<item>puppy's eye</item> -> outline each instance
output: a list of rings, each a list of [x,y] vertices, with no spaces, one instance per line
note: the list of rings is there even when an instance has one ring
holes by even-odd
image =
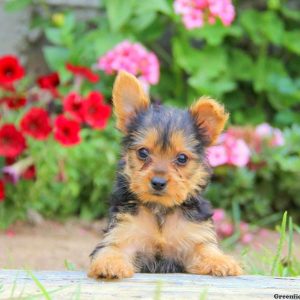
[[[177,156],[176,161],[176,163],[180,165],[185,165],[187,163],[188,159],[187,155],[186,155],[182,153],[181,153]]]
[[[140,148],[139,150],[138,148],[137,154],[140,159],[145,160],[149,157],[149,150],[145,148]]]

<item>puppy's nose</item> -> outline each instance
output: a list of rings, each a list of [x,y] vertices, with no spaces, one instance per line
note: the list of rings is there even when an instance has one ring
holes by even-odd
[[[151,181],[151,185],[153,189],[159,191],[163,190],[166,186],[167,182],[166,179],[159,177],[153,177]]]

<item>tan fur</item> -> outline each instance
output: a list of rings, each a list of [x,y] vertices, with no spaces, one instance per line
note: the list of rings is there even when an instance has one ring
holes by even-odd
[[[190,111],[193,116],[196,120],[199,127],[205,128],[210,140],[210,145],[214,144],[222,131],[229,117],[229,114],[225,112],[224,107],[216,101],[208,97],[201,97],[198,101],[191,106]]]
[[[197,223],[186,220],[178,209],[168,215],[165,222],[161,228],[158,225],[152,211],[145,207],[140,207],[138,215],[122,214],[118,215],[118,224],[110,232],[106,234],[102,243],[105,247],[101,249],[93,259],[90,267],[89,276],[95,278],[102,276],[108,278],[122,278],[132,276],[133,272],[138,270],[138,266],[134,266],[134,257],[137,252],[142,252],[145,257],[154,257],[158,250],[165,258],[175,259],[183,264],[188,272],[198,274],[210,274],[218,276],[233,275],[241,274],[241,269],[237,263],[230,257],[223,254],[217,246],[216,235],[211,221],[206,221],[201,223]]]
[[[135,253],[142,250],[145,256],[153,256],[156,248],[154,240],[159,240],[158,231],[155,218],[148,209],[140,208],[138,215],[122,214],[118,214],[118,224],[110,231],[106,234],[102,242],[105,247],[101,249],[93,259],[91,263],[88,275],[93,278],[99,278],[100,275],[106,278],[123,278],[132,276],[135,270],[134,261]],[[117,266],[114,269],[113,265],[115,264],[114,259],[116,259]]]
[[[183,262],[184,266],[188,258],[193,254],[193,250],[196,246],[194,245],[210,243],[217,244],[216,235],[211,221],[206,221],[199,223],[189,221],[184,218],[180,210],[176,210],[168,216],[166,220],[162,229],[162,234],[164,238],[163,252],[166,257],[176,259]]]
[[[192,254],[187,261],[186,271],[190,273],[207,275],[224,276],[228,275],[233,276],[241,275],[243,273],[242,269],[238,263],[230,256],[226,255],[218,248],[216,244],[212,243],[204,243],[202,244],[196,245]]]
[[[141,85],[137,78],[127,72],[121,71],[118,75],[115,81],[112,94],[113,98],[114,111],[116,115],[117,119],[117,128],[126,134],[126,128],[130,120],[135,116],[137,112],[145,109],[148,107],[150,102]]]
[[[208,173],[202,163],[198,161],[194,154],[190,151],[194,141],[189,139],[180,131],[174,132],[170,137],[170,147],[166,149],[161,149],[161,145],[158,141],[159,137],[158,131],[154,128],[149,128],[146,132],[136,139],[135,149],[129,150],[125,157],[126,161],[125,173],[130,179],[130,186],[132,191],[134,191],[142,202],[156,202],[168,207],[181,204],[187,198],[188,194],[192,194],[200,191],[199,185],[203,185],[207,182]],[[150,187],[150,181],[155,176],[159,176],[168,180],[167,188],[165,194],[158,196],[153,194]],[[150,151],[151,157],[151,161],[146,164],[137,157],[136,151],[140,148],[146,147]],[[174,161],[179,153],[184,153],[190,158],[186,166],[177,166]]]
[[[100,278],[104,278],[111,279],[132,277],[134,273],[134,268],[128,256],[121,252],[118,248],[111,246],[112,247],[107,247],[101,250],[98,255],[91,263],[90,268],[88,274],[89,277],[97,279]]]

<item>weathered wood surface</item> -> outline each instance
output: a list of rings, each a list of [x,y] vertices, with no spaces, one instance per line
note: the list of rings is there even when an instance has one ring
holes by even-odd
[[[184,274],[136,274],[133,278],[122,280],[109,281],[88,279],[85,272],[78,271],[38,271],[32,273],[45,288],[51,299],[116,299],[120,300],[133,299],[183,299],[187,300],[194,299],[220,299],[224,300],[229,299],[274,299],[274,294],[287,295],[300,294],[300,277],[295,278],[281,278],[262,276],[246,276],[219,278],[208,276],[203,276]],[[45,297],[31,275],[25,271],[9,270],[0,270],[0,299],[26,299],[34,297],[34,299],[45,299]]]

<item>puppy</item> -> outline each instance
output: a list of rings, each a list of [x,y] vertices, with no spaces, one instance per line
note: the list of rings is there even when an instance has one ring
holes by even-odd
[[[209,202],[203,199],[202,194],[209,181],[211,171],[205,156],[206,148],[214,143],[223,129],[228,117],[222,105],[209,98],[201,98],[187,110],[176,109],[150,103],[149,99],[138,80],[133,76],[125,72],[119,72],[113,88],[113,101],[117,122],[117,128],[124,134],[122,146],[122,158],[119,164],[115,186],[112,194],[108,225],[103,239],[91,253],[91,262],[88,275],[93,278],[106,278],[110,279],[131,277],[136,272],[164,273],[181,272],[221,276],[242,274],[242,270],[238,263],[231,257],[224,254],[218,247],[216,235],[211,218],[213,213]]]

